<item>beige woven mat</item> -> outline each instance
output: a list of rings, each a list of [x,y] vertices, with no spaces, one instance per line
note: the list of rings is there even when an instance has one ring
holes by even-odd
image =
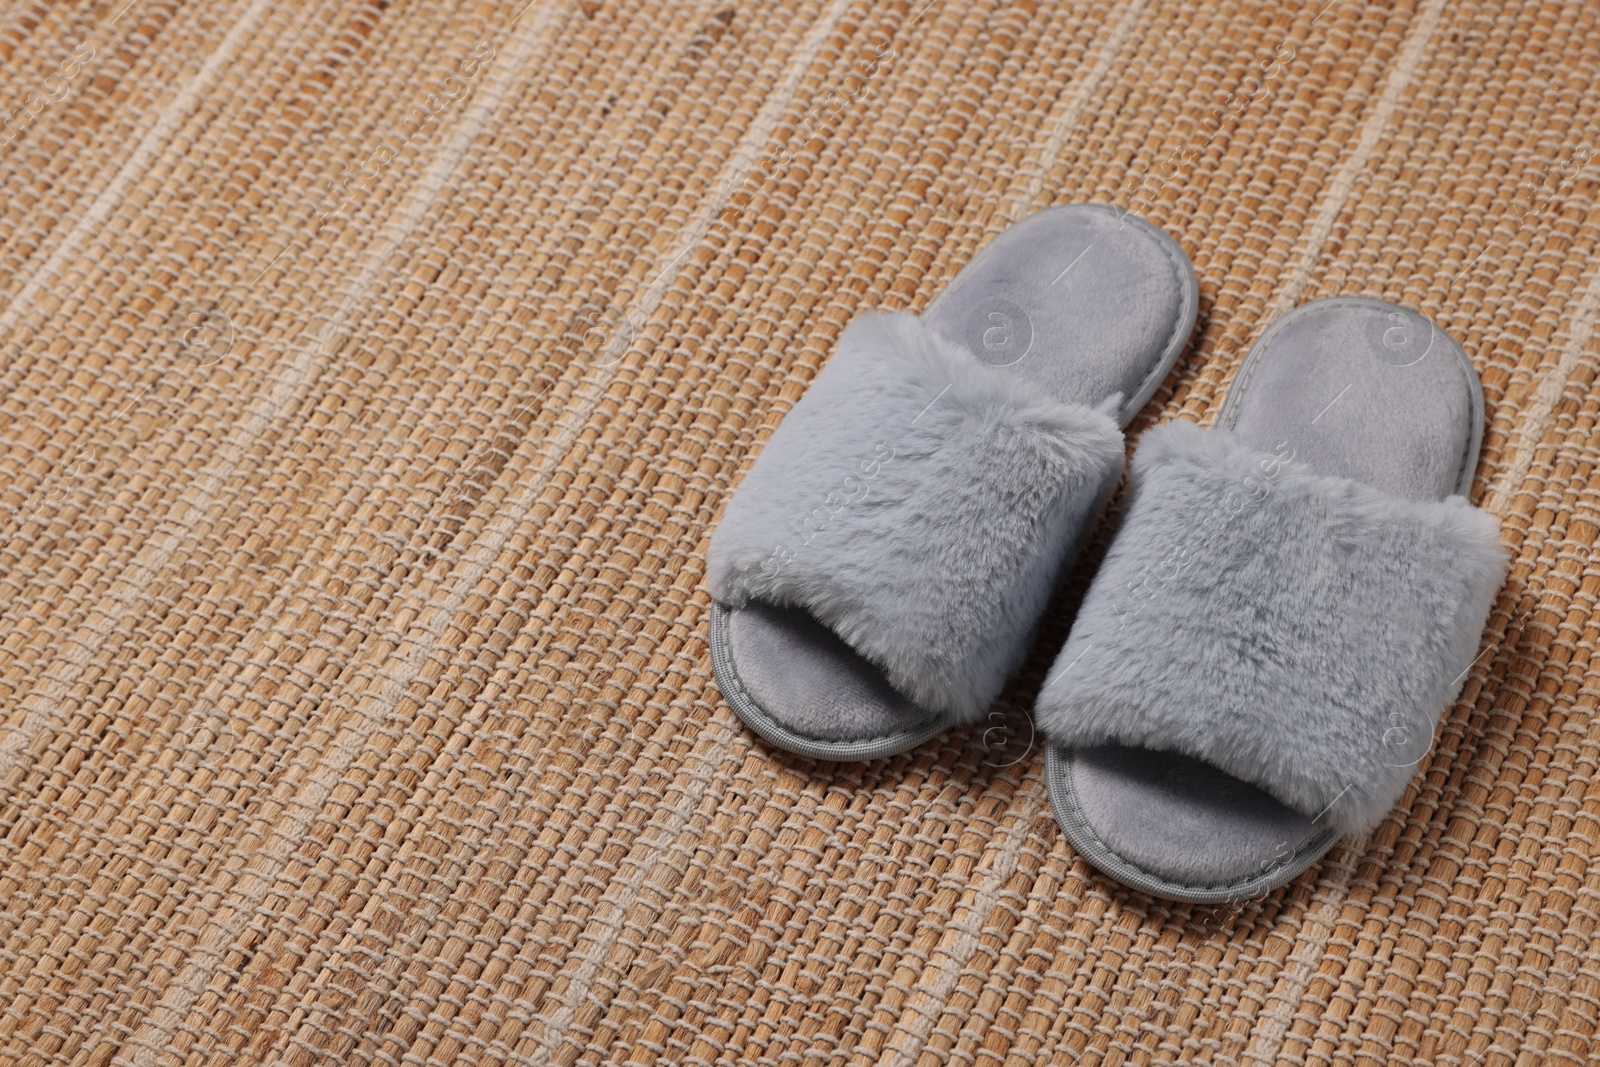
[[[1600,213],[1595,209],[1600,24],[1593,4],[1064,0],[1058,3],[693,0],[114,0],[83,4],[12,0],[0,23],[0,411],[0,1059],[21,1064],[960,1063],[1580,1063],[1593,1056],[1600,1003],[1596,665]],[[1067,620],[1056,617],[997,723],[859,770],[787,760],[754,743],[719,697],[708,668],[703,561],[709,532],[745,466],[859,308],[922,307],[986,240],[1031,210],[1088,199],[1135,209],[1177,236],[1201,272],[1203,336],[1138,425],[1181,412],[1207,422],[1248,344],[1272,318],[1307,298],[1361,292],[1415,305],[1460,339],[1483,375],[1490,423],[1475,492],[1517,554],[1478,662],[1397,814],[1281,892],[1232,914],[1152,902],[1094,875],[1057,834],[1023,712]]]

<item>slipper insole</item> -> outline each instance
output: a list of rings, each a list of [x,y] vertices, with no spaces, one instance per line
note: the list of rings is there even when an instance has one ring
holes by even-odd
[[[964,345],[978,362],[1009,368],[1060,401],[1094,407],[1120,392],[1120,420],[1124,425],[1159,385],[1191,330],[1197,299],[1193,270],[1174,241],[1147,224],[1104,207],[1075,205],[1044,210],[1008,228],[987,245],[927,308],[922,319],[949,340]],[[809,740],[851,742],[909,731],[930,720],[929,714],[897,693],[873,666],[802,609],[762,606],[734,611],[729,620],[730,644],[744,690],[777,723]]]
[[[1347,477],[1408,498],[1433,501],[1467,490],[1476,462],[1481,412],[1476,373],[1457,344],[1420,315],[1384,302],[1347,296],[1306,305],[1282,319],[1258,343],[1229,392],[1217,423],[1262,452],[1289,456],[1320,473]],[[1184,885],[1213,886],[1241,882],[1277,866],[1305,868],[1318,857],[1300,851],[1322,831],[1313,819],[1321,813],[1292,811],[1265,792],[1184,755],[1119,746],[1078,749],[1071,757],[1072,783],[1082,817],[1110,851],[1147,873]],[[1282,710],[1286,729],[1292,729],[1294,709]]]

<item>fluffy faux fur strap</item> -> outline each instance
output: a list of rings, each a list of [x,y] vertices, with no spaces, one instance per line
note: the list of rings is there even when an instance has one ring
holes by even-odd
[[[1063,561],[1082,527],[1107,499],[1124,466],[1125,448],[1117,422],[1100,410],[1050,401],[1013,372],[984,365],[907,313],[867,312],[847,326],[830,361],[770,438],[731,501],[709,547],[709,581],[714,598],[735,609],[752,600],[806,608],[921,706],[963,721],[981,717],[1025,652]]]
[[[1391,809],[1432,740],[1436,720],[1458,695],[1507,564],[1495,519],[1457,495],[1436,503],[1410,500],[1247,448],[1231,433],[1175,421],[1144,434],[1133,461],[1125,518],[1039,698],[1040,727],[1057,743],[1081,746],[1115,742],[1196,756],[1351,834],[1372,827]]]

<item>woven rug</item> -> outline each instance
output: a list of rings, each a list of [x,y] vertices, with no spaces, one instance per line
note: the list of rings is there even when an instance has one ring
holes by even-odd
[[[1600,13],[1589,3],[1066,0],[1058,3],[673,0],[98,0],[14,0],[0,21],[0,615],[0,1061],[21,1064],[1437,1064],[1586,1063],[1600,1053],[1600,742],[1596,706],[1599,259]],[[1115,886],[1079,860],[1055,828],[1027,710],[1106,538],[1088,550],[989,724],[862,767],[810,763],[759,745],[718,695],[706,652],[705,546],[742,472],[861,308],[922,308],[989,238],[1035,209],[1086,200],[1132,209],[1175,235],[1198,267],[1203,293],[1200,337],[1131,432],[1180,414],[1209,424],[1246,349],[1271,320],[1307,299],[1357,292],[1413,305],[1461,341],[1483,377],[1489,424],[1474,497],[1499,518],[1516,560],[1464,689],[1393,816],[1280,891],[1233,909],[1170,905]]]

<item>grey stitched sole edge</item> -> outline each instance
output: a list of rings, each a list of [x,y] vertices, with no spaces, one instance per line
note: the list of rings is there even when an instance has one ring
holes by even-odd
[[[1046,744],[1046,775],[1051,804],[1059,827],[1077,852],[1101,872],[1127,886],[1174,901],[1205,904],[1238,902],[1260,896],[1287,884],[1322,858],[1340,839],[1336,831],[1328,827],[1311,835],[1284,859],[1246,880],[1211,886],[1194,886],[1170,881],[1124,859],[1099,838],[1082,812],[1072,780],[1072,751]],[[1408,311],[1412,310],[1377,298],[1353,296],[1328,298],[1300,305],[1273,323],[1249,350],[1222,404],[1215,426],[1228,430],[1237,422],[1238,398],[1244,394],[1259,359],[1281,328],[1309,309],[1343,305]],[[1456,494],[1468,497],[1475,474],[1484,428],[1484,402],[1481,381],[1473,365],[1458,343],[1428,318],[1412,311],[1428,322],[1462,369],[1471,394],[1472,423],[1457,476]]]
[[[770,715],[746,690],[737,671],[727,628],[729,610],[719,603],[713,602],[708,636],[714,675],[722,692],[741,720],[766,741],[783,749],[808,758],[835,761],[863,761],[900,754],[925,742],[955,724],[933,715],[924,726],[877,738],[849,741],[812,738],[792,732]],[[1191,339],[1198,321],[1199,289],[1195,268],[1180,245],[1169,234],[1140,217],[1103,204],[1069,204],[1048,208],[1034,214],[1069,211],[1086,211],[1111,215],[1151,237],[1177,268],[1178,281],[1183,291],[1178,316],[1160,357],[1145,376],[1135,394],[1126,399],[1118,411],[1118,424],[1125,429],[1167,377]],[[1087,542],[1111,495],[1109,491],[1086,519],[1071,551],[1063,558],[1062,571],[1071,566]],[[925,316],[950,289],[949,285],[923,310]],[[985,245],[967,266],[977,263],[991,248]]]
[[[1299,844],[1291,853],[1253,876],[1237,882],[1203,886],[1172,882],[1126,860],[1098,836],[1082,813],[1072,780],[1072,751],[1050,746],[1046,752],[1046,778],[1050,800],[1057,822],[1074,849],[1094,867],[1123,885],[1170,900],[1198,904],[1235,903],[1261,896],[1289,882],[1321,859],[1339,840],[1338,832],[1327,827]]]
[[[722,604],[713,602],[709,630],[709,642],[714,676],[722,693],[735,712],[756,734],[777,747],[808,758],[833,761],[865,761],[900,754],[943,732],[950,724],[938,717],[930,717],[917,727],[881,737],[852,740],[833,740],[808,737],[790,730],[771,716],[745,689],[736,667],[728,628],[731,612]]]

